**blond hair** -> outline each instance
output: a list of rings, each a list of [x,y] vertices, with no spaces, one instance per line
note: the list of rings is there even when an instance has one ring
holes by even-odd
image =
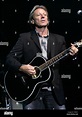
[[[48,18],[49,21],[49,16],[48,11],[46,7],[42,5],[35,5],[31,11],[29,15],[29,21],[30,25],[33,18],[34,11],[39,8],[45,9],[44,10],[47,12]]]

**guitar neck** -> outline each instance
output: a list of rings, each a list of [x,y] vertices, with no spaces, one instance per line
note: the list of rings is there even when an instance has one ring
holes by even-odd
[[[39,67],[41,71],[42,71],[52,65],[56,63],[65,57],[69,55],[69,52],[71,47],[70,47],[66,49],[57,55],[52,58],[41,65]],[[79,42],[75,42],[74,44],[77,48],[82,47],[82,38]]]
[[[52,58],[41,65],[39,67],[41,71],[42,71],[52,65],[56,63],[65,57],[69,55],[69,53],[70,47],[66,49],[57,55]]]

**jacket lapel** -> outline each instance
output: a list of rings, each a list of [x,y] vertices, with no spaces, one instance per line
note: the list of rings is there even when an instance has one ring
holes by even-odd
[[[34,42],[36,45],[40,50],[41,52],[40,42],[39,44],[39,39],[35,31],[32,31],[31,34],[31,38]]]
[[[51,32],[49,37],[48,44],[48,56],[50,56],[52,58],[55,54],[55,38],[53,34],[52,36]]]

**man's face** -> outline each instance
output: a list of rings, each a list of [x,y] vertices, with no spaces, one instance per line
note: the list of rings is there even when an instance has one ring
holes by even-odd
[[[48,14],[44,9],[40,8],[39,8],[35,10],[33,16],[33,22],[35,25],[35,26],[39,27],[43,27],[47,26],[49,22],[48,18]]]

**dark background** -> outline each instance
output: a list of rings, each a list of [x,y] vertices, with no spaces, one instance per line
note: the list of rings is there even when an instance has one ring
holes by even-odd
[[[6,72],[5,64],[5,60],[7,55],[13,46],[16,42],[20,33],[30,31],[30,27],[28,21],[28,17],[30,12],[33,7],[33,6],[38,4],[41,5],[45,5],[47,8],[49,13],[50,21],[49,30],[52,32],[65,36],[67,44],[67,47],[69,47],[71,42],[73,43],[77,41],[81,40],[82,36],[82,12],[81,14],[77,14],[78,10],[81,10],[82,6],[82,0],[20,0],[0,0],[0,6],[1,4],[0,11],[0,107],[5,107],[5,97],[3,88],[4,86],[4,76]],[[82,96],[82,85],[81,81],[82,77],[81,71],[82,67],[82,48],[79,48],[77,59],[67,58],[66,59],[63,63],[63,65],[61,69],[61,76],[63,83],[65,95],[67,109],[70,110],[75,110],[76,107],[80,109],[81,108],[82,110],[82,100],[81,102]],[[1,42],[6,42],[2,46]],[[5,44],[8,43],[8,45]],[[69,78],[70,76],[70,80]]]

